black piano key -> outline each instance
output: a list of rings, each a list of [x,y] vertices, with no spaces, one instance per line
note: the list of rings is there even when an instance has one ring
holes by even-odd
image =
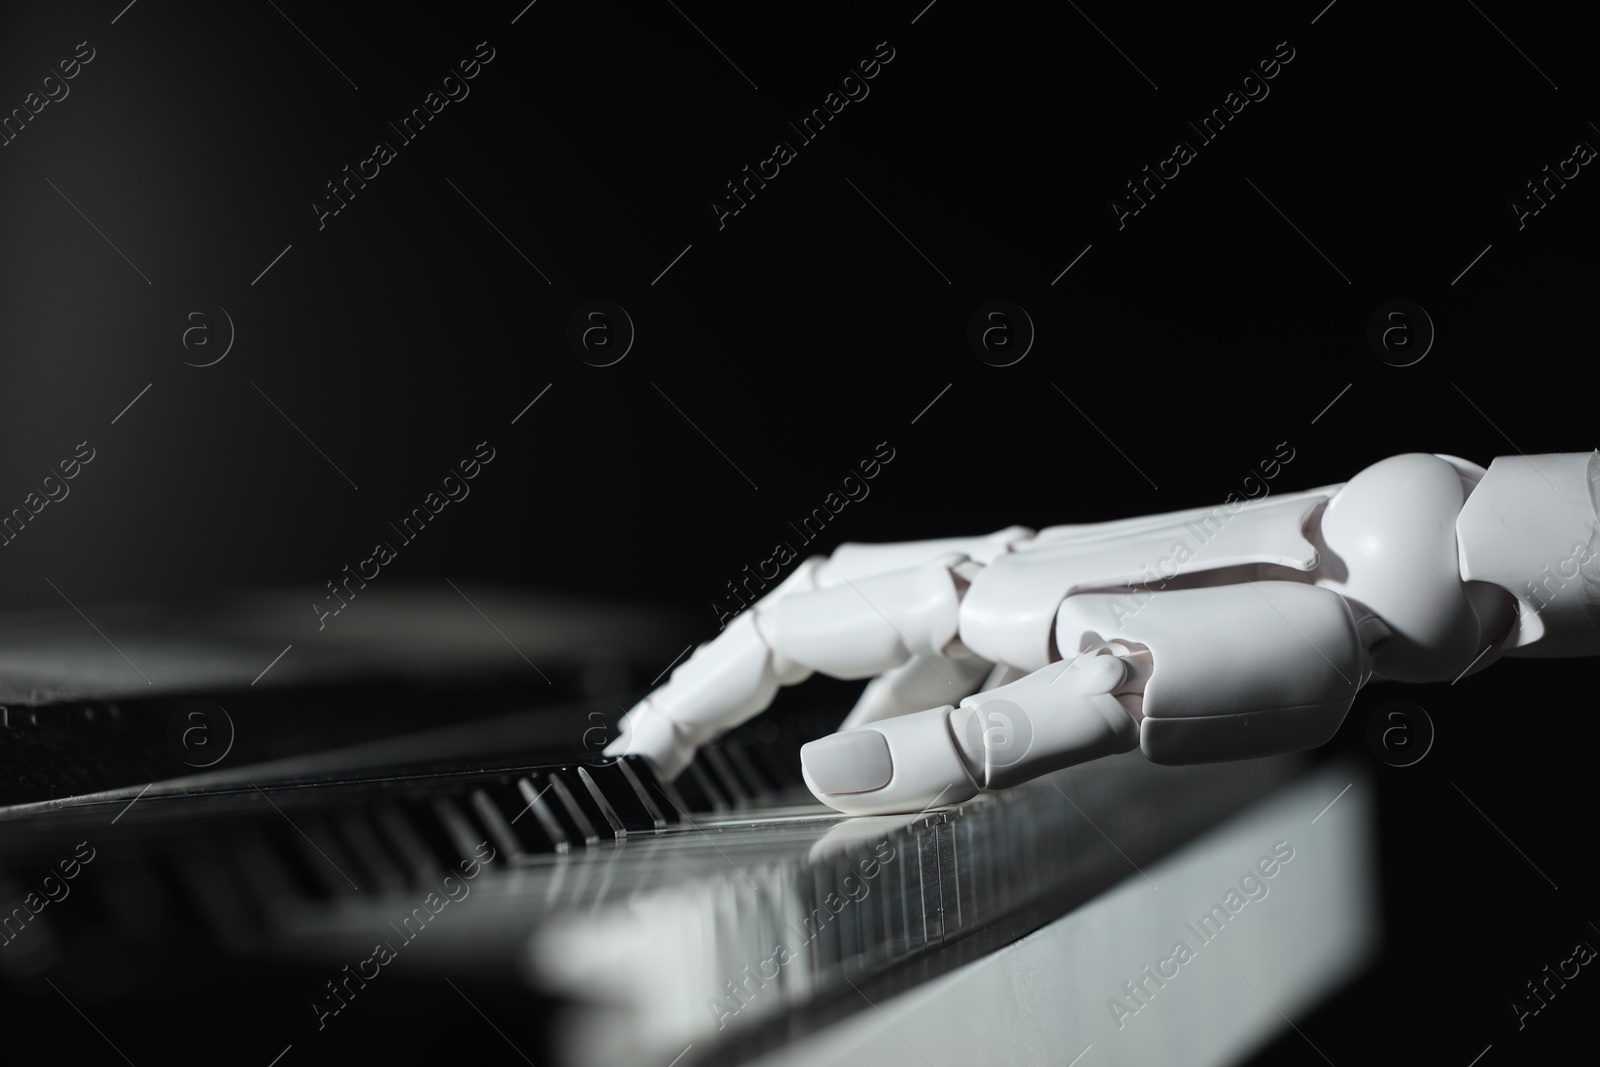
[[[697,755],[687,768],[673,783],[690,805],[688,811],[707,812],[729,812],[732,806],[726,795],[716,783],[705,767],[702,757]]]
[[[296,874],[272,845],[264,833],[246,831],[232,836],[227,858],[238,873],[238,881],[265,921],[271,921],[274,903],[298,894],[304,885],[296,879]]]
[[[507,863],[515,863],[528,855],[515,829],[494,799],[485,789],[479,788],[472,791],[470,802],[474,814],[489,836],[489,840],[499,859]]]
[[[753,730],[747,737],[742,730],[738,736],[742,758],[749,764],[752,771],[769,791],[776,793],[784,791],[788,787],[790,776],[786,770],[782,758],[772,750],[775,746],[759,739],[759,735]]]
[[[158,948],[175,937],[188,921],[188,916],[179,904],[180,898],[171,873],[163,863],[148,859],[95,869],[96,881],[92,884],[116,934],[141,947]]]
[[[557,802],[560,811],[564,812],[570,827],[575,830],[577,839],[588,845],[598,844],[600,835],[591,818],[578,803],[562,771],[553,771],[548,774],[550,793]]]
[[[769,730],[753,732],[755,739],[743,746],[747,756],[758,769],[775,794],[797,791],[806,793],[799,756],[799,748],[802,743],[791,739],[770,723],[763,723]]]
[[[628,761],[620,759],[610,764],[588,768],[598,787],[603,789],[626,829],[637,832],[663,828],[667,823],[666,815],[644,786]]]
[[[625,830],[611,805],[597,786],[592,788],[586,779],[588,769],[577,763],[552,772],[552,777],[558,779],[578,815],[582,816],[583,824],[574,819],[574,824],[588,843],[611,840],[625,835]],[[623,835],[618,834],[618,829],[623,830]],[[594,840],[589,842],[592,833]]]
[[[463,861],[479,858],[479,845],[488,843],[481,827],[477,826],[453,796],[438,796],[432,801],[432,811],[445,831],[457,855],[456,867]]]
[[[524,792],[521,782],[530,782],[528,778],[515,779],[503,777],[494,781],[484,783],[480,790],[492,803],[503,823],[504,830],[512,835],[515,843],[511,851],[514,856],[535,855],[558,851],[557,838],[536,814],[530,800],[533,793]],[[554,829],[559,834],[560,828],[558,824]]]
[[[289,893],[302,898],[325,899],[334,896],[320,875],[312,873],[312,861],[320,864],[324,862],[314,851],[307,848],[303,839],[296,829],[274,815],[271,819],[265,819],[254,824],[260,846],[280,875],[290,886]]]
[[[575,773],[604,820],[609,827],[613,838],[626,837],[627,829],[617,812],[586,767],[578,766]]]
[[[338,842],[320,816],[302,811],[295,821],[295,839],[299,842],[305,862],[325,890],[334,897],[353,896],[359,892],[359,886],[348,873],[358,869],[351,856]]]
[[[176,860],[175,867],[185,888],[193,910],[205,919],[216,942],[227,951],[238,953],[252,951],[263,943],[264,933],[248,905],[234,873],[221,857],[209,849],[196,849]]]
[[[731,767],[743,780],[751,796],[761,803],[769,802],[776,796],[777,788],[765,778],[750,756],[750,745],[735,741],[724,745],[723,750]]]
[[[355,857],[361,873],[351,872],[352,877],[377,892],[393,892],[405,889],[406,878],[384,847],[371,822],[371,816],[361,809],[349,808],[331,815],[333,826]]]
[[[374,805],[373,812],[374,821],[394,852],[400,859],[413,886],[437,884],[444,871],[440,862],[413,825],[407,814],[397,802],[391,800]]]
[[[527,805],[512,822],[531,817],[544,834],[550,848],[559,853],[565,853],[571,849],[571,838],[545,798],[551,787],[549,781],[542,775],[537,782],[533,777],[519,778],[517,785]]]
[[[455,871],[462,860],[473,855],[469,849],[463,854],[447,828],[434,811],[433,802],[437,797],[418,792],[401,799],[399,808],[408,824],[424,844],[438,866],[447,872]]]
[[[646,792],[656,803],[658,808],[669,824],[681,823],[692,811],[709,811],[712,807],[710,801],[701,793],[690,775],[686,772],[673,781],[666,780],[656,773],[648,762],[638,757],[629,756],[623,761]]]
[[[748,789],[731,767],[724,753],[721,741],[708,744],[702,748],[698,760],[708,770],[722,790],[730,799],[734,809],[744,809],[751,806],[754,798]]]

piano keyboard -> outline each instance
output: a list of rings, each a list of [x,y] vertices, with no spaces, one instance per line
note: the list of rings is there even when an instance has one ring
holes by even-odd
[[[44,974],[97,974],[101,1013],[137,1012],[151,969],[108,966],[106,961],[157,957],[176,973],[192,967],[257,983],[251,1025],[283,1034],[279,1047],[321,1031],[307,1004],[334,1005],[327,983],[368,960],[376,943],[409,944],[404,918],[481,856],[492,855],[462,901],[449,905],[385,982],[349,1001],[354,1018],[375,998],[394,1010],[447,977],[502,1026],[536,1063],[665,1062],[692,1043],[681,1066],[727,1059],[782,1042],[799,1020],[849,1010],[858,989],[899,989],[1040,925],[1282,781],[1294,760],[1158,769],[1135,755],[1072,769],[1013,790],[921,816],[850,819],[813,802],[799,775],[799,743],[828,729],[836,713],[757,722],[706,747],[678,780],[665,783],[637,759],[554,760],[481,742],[500,726],[472,724],[461,746],[427,743],[353,759],[337,754],[3,810],[0,823],[0,904],[15,899],[78,840],[98,850],[67,898],[38,914],[0,953],[0,975],[22,989]]]

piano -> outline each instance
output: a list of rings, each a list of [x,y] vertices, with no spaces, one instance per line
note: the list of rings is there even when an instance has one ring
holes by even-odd
[[[834,728],[853,700],[851,686],[823,681],[785,691],[771,710],[706,747],[677,781],[662,781],[644,762],[602,756],[620,716],[674,657],[694,622],[619,606],[559,603],[487,590],[383,589],[342,627],[284,646],[275,597],[258,593],[203,613],[110,608],[90,613],[123,638],[115,649],[73,615],[5,619],[0,631],[0,986],[14,1033],[25,1019],[98,1061],[296,1064],[441,1054],[504,1063],[688,1066],[721,1064],[1238,1063],[1373,962],[1378,941],[1371,791],[1363,768],[1302,756],[1198,767],[1155,767],[1134,754],[1062,771],[1008,792],[910,816],[849,818],[815,803],[799,778],[799,745]]]

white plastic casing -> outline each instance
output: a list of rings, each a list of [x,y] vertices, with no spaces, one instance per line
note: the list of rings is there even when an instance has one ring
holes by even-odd
[[[1116,639],[1148,648],[1154,668],[1144,687],[1139,748],[1153,762],[1176,764],[1242,759],[1316,747],[1331,739],[1368,674],[1352,613],[1339,596],[1313,585],[1276,580],[1205,588],[1167,591],[1150,599],[1133,617],[1120,617],[1114,608],[1120,598],[1088,593],[1066,599],[1059,612],[1059,633],[1077,635],[1084,645]]]
[[[988,660],[1037,671],[1058,657],[1051,645],[1052,625],[1062,600],[1077,592],[1145,585],[1155,586],[1202,572],[1263,565],[1309,573],[1318,563],[1318,554],[1301,532],[1306,514],[1328,499],[1324,491],[1312,491],[1097,526],[1045,529],[1035,541],[999,558],[977,575],[960,606],[961,642]]]
[[[1517,602],[1517,622],[1504,647],[1508,654],[1523,656],[1571,656],[1600,654],[1600,452],[1498,457],[1468,499],[1454,525],[1460,548],[1460,572],[1469,581],[1491,583],[1510,592]]]
[[[1457,563],[1456,520],[1467,494],[1460,474],[1450,462],[1433,454],[1413,453],[1389,457],[1361,471],[1332,498],[1321,517],[1320,530],[1325,556],[1316,582],[1382,619],[1388,630],[1387,638],[1373,649],[1375,670],[1384,678],[1409,682],[1449,681],[1459,676],[1510,623],[1509,604],[1502,598],[1473,601]]]
[[[967,759],[968,767],[987,789],[1006,788],[1048,772],[1138,747],[1140,726],[1113,694],[1128,681],[1132,673],[1123,659],[1108,652],[1079,656],[1032,673],[1016,681],[964,699],[950,718],[951,731]]]
[[[945,706],[879,721],[868,726],[823,737],[802,747],[803,777],[811,791],[837,810],[856,815],[899,813],[930,807],[955,805],[976,796],[981,787],[971,776],[950,731],[948,717],[956,708]],[[828,781],[813,778],[812,768],[836,768],[841,758],[847,762],[840,776],[859,772],[861,762],[850,756],[849,749],[877,745],[880,737],[887,751],[886,764],[887,779],[871,778],[872,782],[884,781],[878,788],[853,792],[832,792]]]
[[[848,542],[839,545],[828,558],[818,577],[818,586],[828,587],[922,565],[948,555],[964,556],[986,565],[1035,535],[1032,529],[1019,525],[1006,528],[986,535],[879,544]]]
[[[760,615],[759,627],[768,645],[786,657],[841,679],[865,678],[900,665],[913,655],[936,656],[957,636],[958,594],[950,569],[965,557],[952,554],[915,567],[784,597]]]
[[[982,788],[1003,788],[1056,768],[1137,746],[1154,762],[1189,763],[1248,758],[1319,746],[1331,737],[1369,677],[1416,682],[1457,680],[1502,655],[1557,656],[1600,654],[1600,452],[1499,458],[1487,470],[1455,457],[1413,453],[1382,459],[1342,485],[1111,522],[887,545],[844,544],[826,561],[814,557],[683,664],[624,719],[625,733],[607,751],[645,754],[669,777],[683,768],[698,745],[765,708],[777,689],[817,671],[845,679],[875,676],[843,731],[802,749],[807,783],[832,806],[855,815],[895,812],[965,800]],[[971,694],[992,662],[988,686]]]
[[[1113,693],[1132,681],[1136,672],[1122,659],[1106,652],[1056,663],[1013,682],[964,699],[958,707],[947,705],[883,720],[818,739],[802,747],[802,767],[808,787],[835,809],[858,815],[904,812],[959,803],[983,789],[1003,789],[1059,768],[1135,748],[1139,742],[1139,726]]]

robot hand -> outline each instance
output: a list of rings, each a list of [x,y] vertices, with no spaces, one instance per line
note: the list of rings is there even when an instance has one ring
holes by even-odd
[[[682,771],[699,745],[765,709],[777,690],[819,671],[841,679],[873,678],[838,731],[802,747],[805,782],[822,802],[850,814],[884,814],[952,804],[1073,764],[1137,747],[1152,761],[1172,764],[1243,759],[1315,747],[1332,738],[1362,685],[1371,680],[1448,681],[1482,669],[1503,655],[1554,656],[1600,654],[1600,456],[1599,452],[1499,458],[1487,469],[1454,457],[1409,453],[1380,461],[1341,485],[1115,522],[1030,530],[1016,526],[987,536],[880,545],[844,544],[829,557],[813,557],[703,646],[627,714],[608,754],[642,754],[669,778]]]

